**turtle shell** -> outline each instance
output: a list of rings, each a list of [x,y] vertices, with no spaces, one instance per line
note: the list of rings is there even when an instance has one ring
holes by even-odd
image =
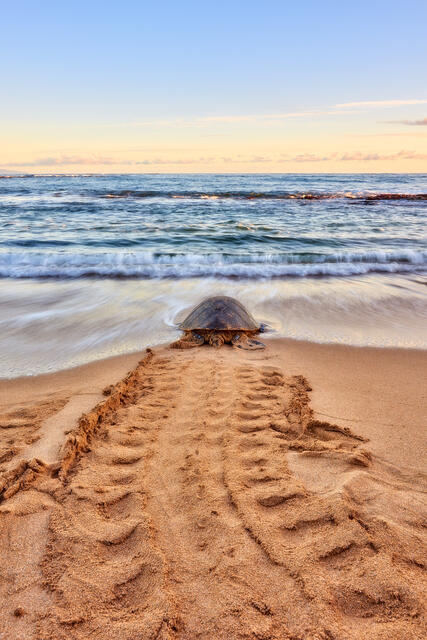
[[[259,331],[259,326],[241,303],[237,300],[231,297],[223,296],[214,296],[206,299],[194,308],[179,326],[184,331],[209,329],[210,330],[234,330]]]

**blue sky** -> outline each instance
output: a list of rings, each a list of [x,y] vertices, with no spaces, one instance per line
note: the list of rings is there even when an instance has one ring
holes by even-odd
[[[2,99],[0,103],[0,167],[30,167],[42,171],[54,165],[58,170],[135,171],[226,170],[363,170],[362,163],[369,163],[365,170],[427,170],[427,127],[421,124],[427,115],[427,5],[425,1],[393,2],[250,2],[122,2],[77,1],[64,3],[46,1],[3,4],[1,21]]]

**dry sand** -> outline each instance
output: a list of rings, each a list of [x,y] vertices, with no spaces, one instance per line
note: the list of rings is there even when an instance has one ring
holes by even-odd
[[[421,640],[427,636],[423,608],[426,593],[425,476],[422,468],[425,439],[427,352],[354,348],[275,340],[262,353],[204,347],[182,352],[159,347],[152,352],[111,359],[57,374],[0,382],[0,638],[6,640],[133,640],[164,639]]]

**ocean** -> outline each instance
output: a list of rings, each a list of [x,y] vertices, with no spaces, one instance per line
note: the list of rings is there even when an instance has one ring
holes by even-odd
[[[362,346],[427,348],[427,236],[427,174],[278,174],[224,175],[196,174],[174,175],[138,175],[26,175],[0,178],[0,377],[27,375],[56,370],[112,355],[134,351],[155,343],[173,340],[178,334],[176,323],[189,308],[207,295],[224,294],[238,297],[260,321],[267,323],[271,337],[285,337]]]

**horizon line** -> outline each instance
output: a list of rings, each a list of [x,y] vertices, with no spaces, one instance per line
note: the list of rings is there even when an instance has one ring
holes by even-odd
[[[230,171],[226,172],[204,171],[184,171],[178,172],[174,171],[152,172],[100,172],[44,173],[28,172],[24,173],[12,172],[4,172],[0,169],[0,178],[47,177],[99,177],[103,176],[146,175],[246,175],[348,175],[427,175],[427,171],[329,171],[289,171],[285,172],[281,171],[256,171],[252,172]]]

